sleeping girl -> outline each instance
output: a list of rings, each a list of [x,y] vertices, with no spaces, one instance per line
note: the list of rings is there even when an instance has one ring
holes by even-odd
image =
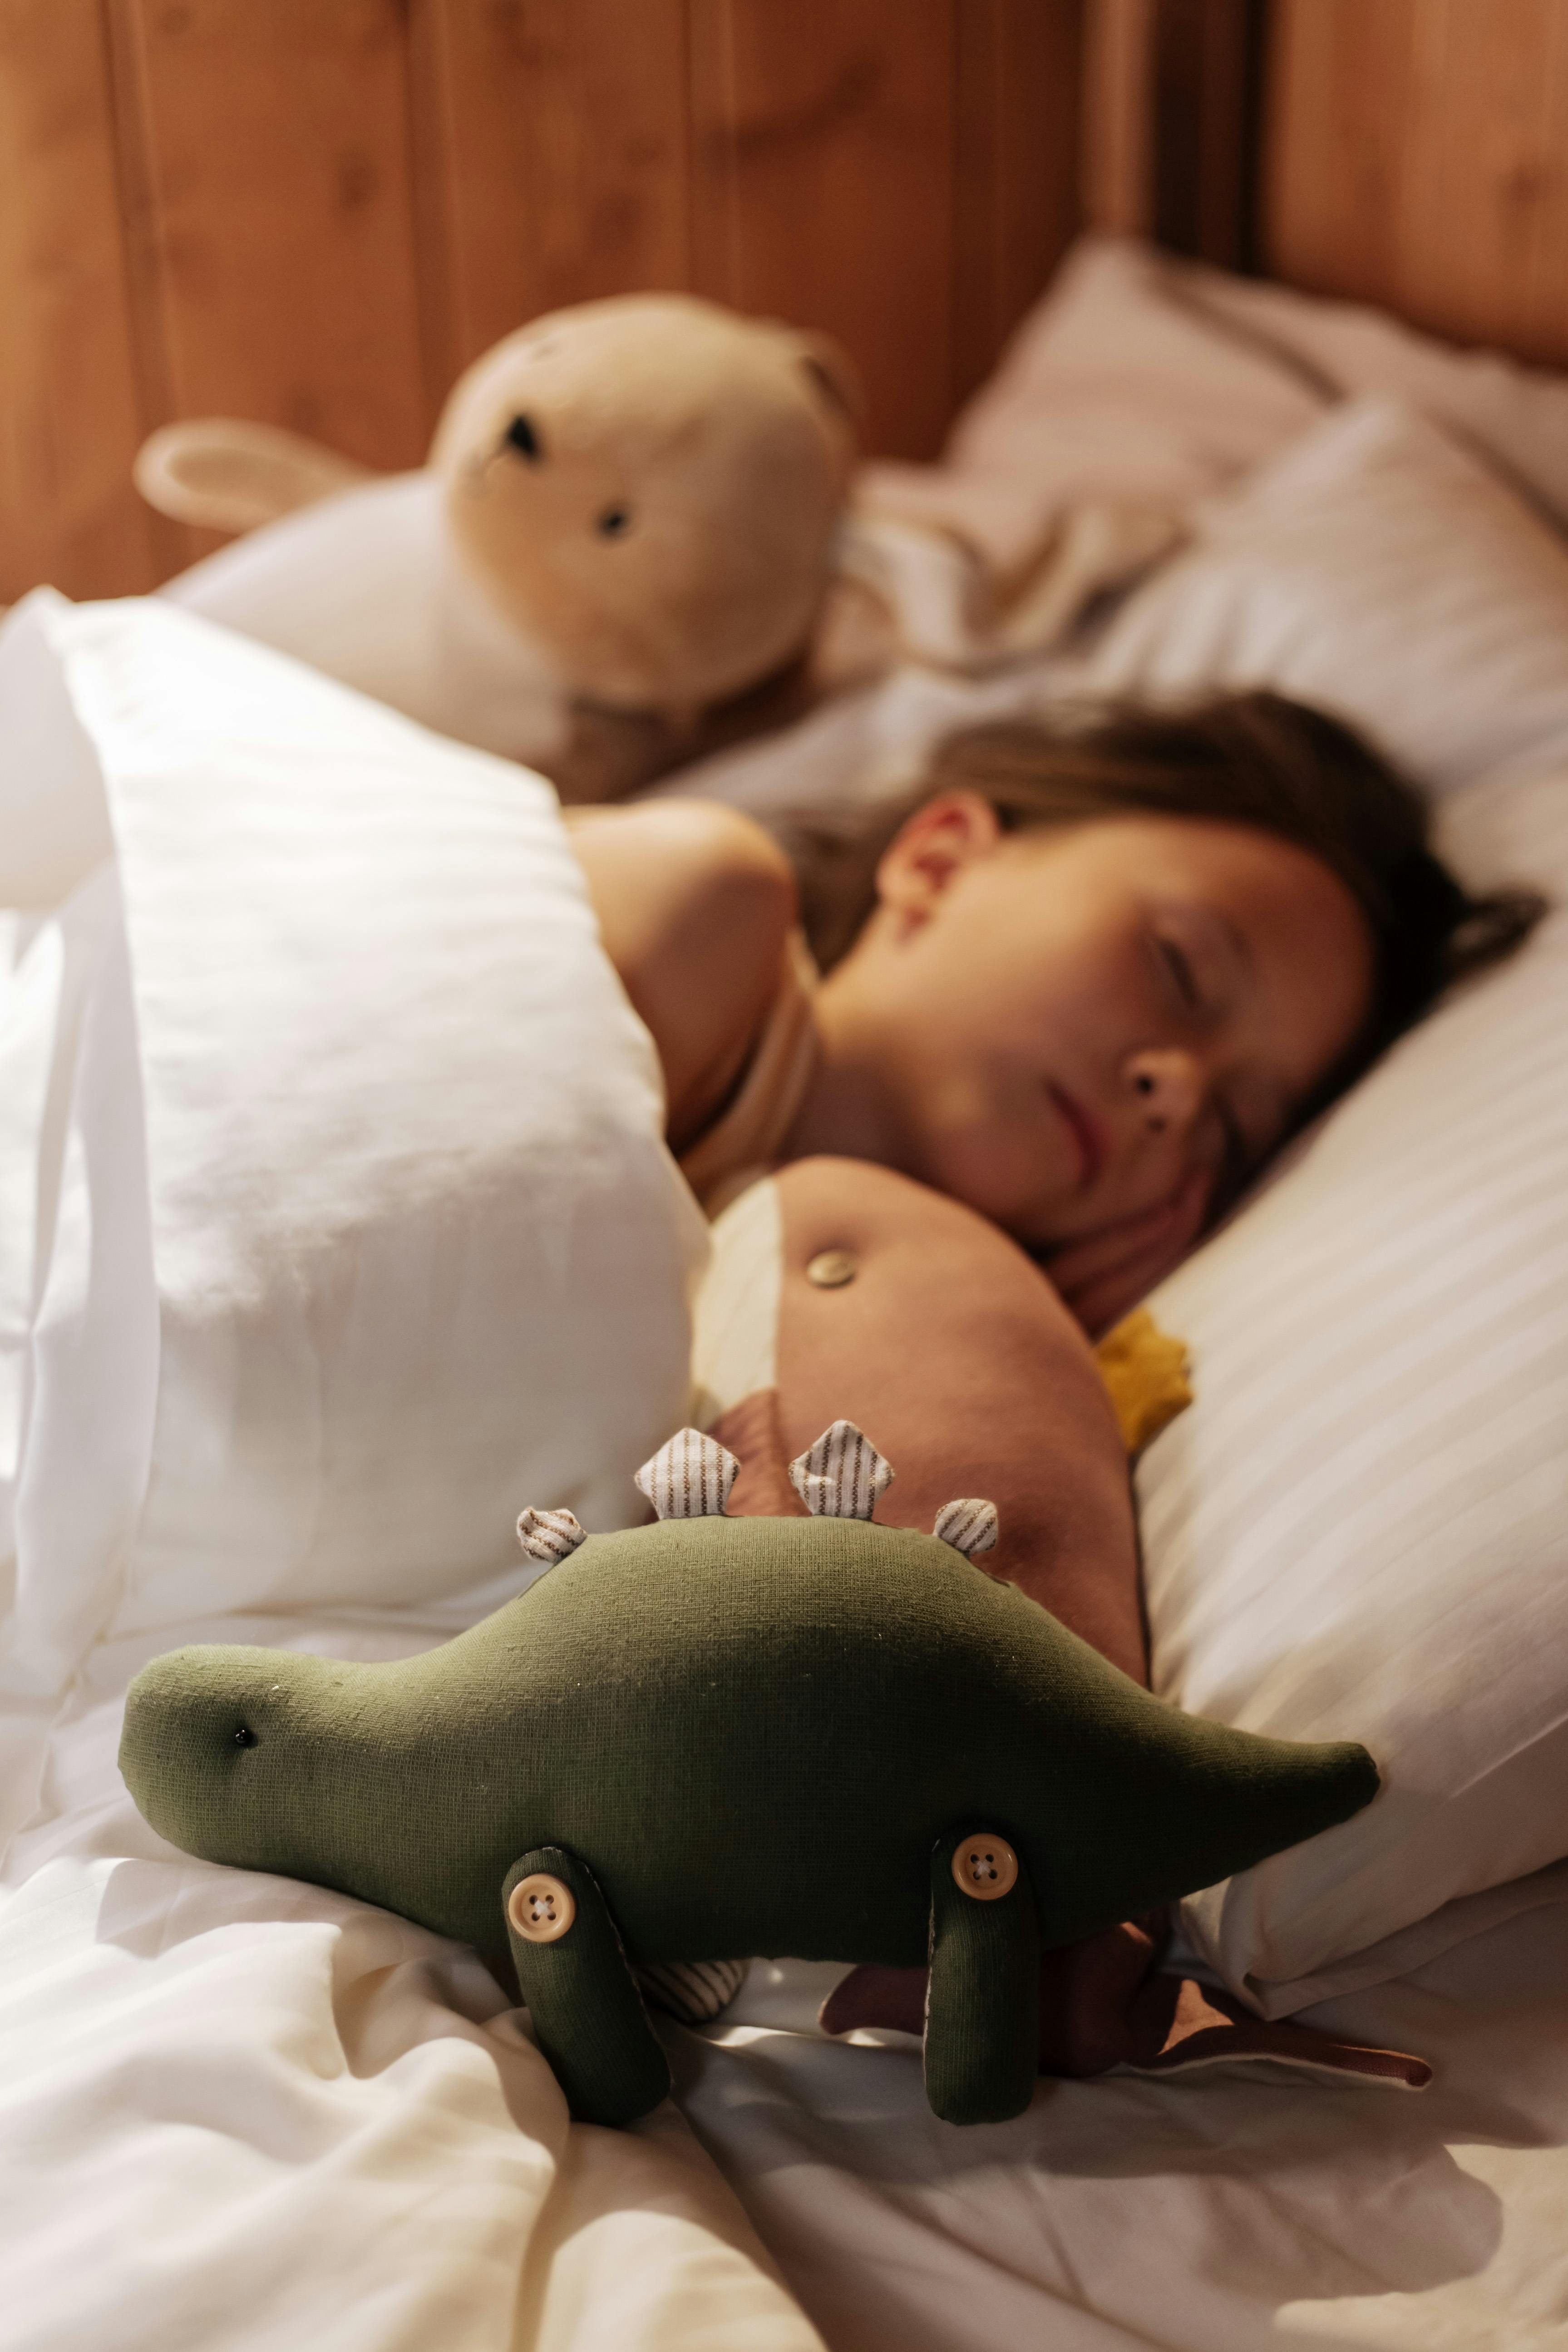
[[[763,1170],[780,1171],[792,1338],[774,1461],[841,1413],[866,1427],[900,1469],[900,1519],[965,1486],[999,1501],[1005,1549],[996,1567],[1047,1600],[1039,1561],[1052,1558],[1047,1604],[1142,1676],[1142,1636],[1062,1605],[1059,1574],[1076,1529],[1086,1561],[1108,1542],[1132,1556],[1125,1472],[1103,1444],[1107,1407],[1088,1346],[1181,1261],[1278,1150],[1428,1005],[1445,983],[1507,952],[1532,919],[1525,898],[1471,898],[1433,854],[1419,794],[1344,725],[1272,694],[1252,691],[1176,709],[1100,708],[1052,724],[992,724],[950,739],[906,800],[794,829],[795,860],[751,820],[715,804],[670,800],[568,816],[608,951],[664,1065],[669,1142],[711,1214]],[[849,1289],[813,1288],[802,1274],[829,1250],[858,1267]],[[721,1433],[749,1467],[746,1426]]]
[[[669,1139],[703,1199],[721,1197],[748,1169],[832,1153],[897,1170],[986,1216],[1035,1256],[1088,1330],[1102,1329],[1175,1265],[1282,1142],[1426,1007],[1444,982],[1507,951],[1528,919],[1519,898],[1471,899],[1431,853],[1419,795],[1346,726],[1270,693],[1252,692],[1173,712],[1107,709],[1063,729],[990,725],[951,739],[915,794],[837,835],[801,826],[800,874],[761,826],[715,803],[667,802],[568,816],[611,957],[656,1042],[668,1082]]]

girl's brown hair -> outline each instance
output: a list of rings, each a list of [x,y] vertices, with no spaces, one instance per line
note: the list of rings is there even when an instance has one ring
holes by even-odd
[[[881,856],[907,818],[941,791],[966,787],[989,801],[1005,833],[1142,813],[1252,826],[1307,850],[1341,878],[1361,907],[1374,941],[1376,975],[1372,1013],[1349,1065],[1334,1075],[1338,1087],[1421,1014],[1448,982],[1506,956],[1528,933],[1544,908],[1537,893],[1519,890],[1469,895],[1430,848],[1427,809],[1418,792],[1351,727],[1316,709],[1261,689],[1170,708],[1107,704],[1066,714],[1057,724],[1010,722],[980,726],[952,736],[938,748],[918,789],[893,801],[830,819],[801,815],[787,829],[800,882],[803,922],[817,961],[827,970],[848,951],[876,904],[876,874]]]

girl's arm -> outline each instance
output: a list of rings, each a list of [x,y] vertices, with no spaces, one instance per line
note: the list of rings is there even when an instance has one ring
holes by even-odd
[[[749,818],[717,803],[670,799],[629,807],[563,809],[571,844],[584,873],[605,948],[634,1007],[652,1034],[666,1077],[668,1139],[678,1152],[700,1133],[732,1087],[776,990],[784,941],[796,915],[795,885],[787,859],[769,835]]]

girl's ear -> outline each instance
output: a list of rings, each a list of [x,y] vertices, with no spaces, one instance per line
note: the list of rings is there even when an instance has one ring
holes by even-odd
[[[879,905],[900,919],[906,931],[924,922],[956,877],[967,866],[997,848],[1003,831],[994,809],[984,796],[968,789],[952,789],[936,794],[908,819],[884,854],[877,868],[876,884]]]

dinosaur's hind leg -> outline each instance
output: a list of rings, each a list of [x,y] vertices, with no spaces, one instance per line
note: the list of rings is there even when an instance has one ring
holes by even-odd
[[[539,2042],[578,2120],[610,2126],[627,2125],[659,2104],[671,2087],[668,2063],[652,2027],[605,1897],[586,1866],[565,1848],[545,1847],[522,1855],[509,1872],[502,1891],[512,1958]]]
[[[982,1843],[973,1837],[950,1834],[938,1841],[932,1853],[930,1969],[924,2038],[924,2078],[930,2105],[941,2118],[958,2125],[1006,2120],[1023,2112],[1032,2098],[1037,2073],[1039,1938],[1035,1904],[1026,1872],[1002,1840],[994,1842],[1016,1877],[1003,1894],[964,1892],[953,1867],[956,1854],[962,1866],[968,1849]]]

